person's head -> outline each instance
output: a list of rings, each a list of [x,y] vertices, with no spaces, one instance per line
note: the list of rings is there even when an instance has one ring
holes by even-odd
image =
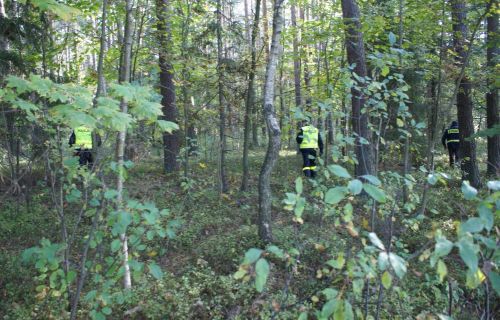
[[[452,127],[458,127],[458,122],[456,121],[452,121],[451,125],[449,126]]]

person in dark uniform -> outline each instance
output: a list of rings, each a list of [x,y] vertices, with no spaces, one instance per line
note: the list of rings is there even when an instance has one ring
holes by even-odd
[[[90,168],[93,164],[92,147],[93,149],[92,134],[91,129],[85,126],[80,126],[74,129],[69,139],[69,146],[71,147],[75,146],[75,155],[79,157],[79,163],[81,167],[86,165]],[[100,147],[101,144],[101,140],[98,134],[97,136],[97,142]]]
[[[321,156],[323,152],[323,142],[319,130],[312,125],[308,124],[301,128],[297,135],[296,140],[299,145],[300,150],[302,154],[303,160],[303,171],[306,177],[314,178],[316,175],[316,164],[317,150],[319,146],[320,154]]]
[[[453,167],[455,163],[459,163],[459,153],[458,155],[460,144],[460,138],[458,126],[458,121],[453,121],[448,129],[444,130],[444,132],[441,140],[444,147],[448,150],[449,154],[449,162],[451,167]]]

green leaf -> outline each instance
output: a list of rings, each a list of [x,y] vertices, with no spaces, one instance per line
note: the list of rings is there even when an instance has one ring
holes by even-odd
[[[441,236],[436,238],[435,253],[436,254],[440,257],[445,256],[449,254],[453,247],[453,243],[451,241],[447,240],[445,236]]]
[[[324,201],[328,204],[336,204],[343,200],[346,194],[346,188],[344,187],[335,187],[330,189],[326,192]]]
[[[488,275],[488,277],[491,283],[493,288],[497,294],[498,295],[500,296],[500,275],[494,271],[490,271],[490,272]]]
[[[301,217],[303,212],[305,208],[306,203],[306,199],[304,197],[300,197],[300,195],[297,199],[296,206],[295,204],[294,212],[295,216],[300,217]]]
[[[370,184],[363,184],[363,188],[372,198],[378,202],[383,203],[387,202],[386,201],[386,196],[384,191]]]
[[[337,259],[332,259],[326,262],[326,264],[327,264],[333,268],[338,269],[342,269],[345,263],[345,259],[343,253],[340,253]]]
[[[105,307],[101,310],[103,314],[107,315],[111,315],[112,311],[112,309],[108,307]]]
[[[245,257],[243,263],[244,264],[251,264],[258,260],[260,257],[263,251],[260,249],[255,248],[251,248],[245,253]]]
[[[475,198],[477,194],[478,191],[473,187],[470,185],[468,181],[463,181],[461,189],[462,193],[463,193],[466,200],[471,200]]]
[[[378,260],[378,267],[380,271],[386,270],[389,263],[389,257],[387,253],[388,252],[383,251],[379,253]]]
[[[381,74],[383,77],[387,76],[390,72],[390,68],[388,66],[384,66],[381,70]]]
[[[115,198],[118,194],[118,191],[117,191],[113,189],[107,189],[104,194],[104,197],[108,200]]]
[[[487,184],[488,189],[492,191],[499,191],[500,189],[500,181],[498,180],[494,180],[496,181],[488,181]],[[499,130],[498,129],[497,135],[500,134],[500,130]],[[500,125],[495,125],[499,128],[500,129],[500,126]]]
[[[307,320],[308,318],[308,313],[304,311],[304,312],[301,313],[298,319],[299,320]]]
[[[372,232],[368,234],[369,238],[369,239],[372,243],[374,245],[381,250],[385,250],[385,246],[375,233]]]
[[[459,249],[459,252],[460,256],[464,262],[472,272],[476,271],[478,267],[478,258],[476,254],[476,249],[471,239],[466,238],[462,238],[458,243],[457,245]]]
[[[393,32],[389,32],[388,37],[389,42],[390,46],[394,46],[394,45],[396,42],[396,36]]]
[[[348,184],[348,189],[352,194],[357,195],[361,193],[363,186],[362,182],[358,179],[353,179],[355,180],[351,180]]]
[[[402,119],[398,118],[397,119],[397,126],[400,127],[404,127],[404,121]]]
[[[255,269],[256,274],[255,285],[256,289],[258,292],[262,292],[264,288],[265,283],[266,284],[270,269],[269,265],[267,261],[267,260],[261,258],[257,261]]]
[[[485,204],[481,204],[478,209],[479,213],[479,215],[485,228],[489,231],[493,228],[494,220],[492,210]]]
[[[112,252],[116,252],[120,249],[121,245],[121,241],[118,239],[116,239],[112,241],[111,246],[111,250]]]
[[[233,274],[234,279],[238,280],[243,278],[247,273],[247,271],[243,269],[238,270],[234,275]]]
[[[336,299],[334,298],[337,296],[338,292],[337,290],[331,288],[327,288],[323,290],[322,289],[322,293],[326,296],[324,297],[328,300]]]
[[[381,181],[376,177],[372,175],[362,175],[364,176],[360,176],[372,184],[376,186],[380,186],[381,185]]]
[[[406,265],[404,259],[393,253],[389,253],[389,260],[393,269],[398,277],[401,279],[403,278],[407,271]]]
[[[149,101],[142,101],[138,103],[132,108],[130,108],[130,113],[135,116],[138,120],[155,120],[158,116],[162,115],[162,105],[158,103]]]
[[[296,181],[295,179],[295,184],[296,192],[297,194],[301,194],[303,190],[303,182],[301,177],[297,177]]]
[[[17,92],[17,93],[21,94],[27,92],[31,90],[31,84],[27,80],[14,76],[11,75],[7,77],[7,87],[10,88],[15,88]]]
[[[337,176],[343,178],[347,178],[347,179],[351,178],[351,176],[346,169],[339,165],[330,165],[328,167],[331,172]]]
[[[273,254],[277,257],[279,258],[283,258],[284,257],[284,253],[283,250],[274,245],[272,245],[266,248],[267,251]]]
[[[445,264],[440,258],[437,264],[437,272],[439,276],[440,280],[440,282],[442,282],[446,276],[448,272]]]
[[[437,183],[438,179],[437,175],[433,174],[429,174],[427,178],[428,183],[431,185],[435,185]]]
[[[106,318],[104,314],[100,312],[96,312],[93,317],[94,320],[105,320]]]
[[[163,277],[163,273],[161,269],[157,264],[153,262],[154,263],[148,264],[149,272],[152,276],[158,280],[159,280]]]
[[[460,225],[460,230],[463,232],[469,232],[473,233],[480,232],[483,228],[484,227],[482,219],[475,217],[469,219],[465,222]]]
[[[157,120],[157,123],[160,128],[160,129],[162,132],[166,132],[171,134],[174,131],[179,129],[179,126],[175,123],[170,121],[162,120]]]
[[[387,271],[385,271],[382,276],[381,280],[382,284],[383,285],[385,289],[389,289],[392,283],[392,278],[391,274]]]
[[[347,320],[353,320],[354,318],[354,314],[352,306],[348,300],[345,300],[344,303],[344,319]]]
[[[336,309],[337,307],[338,300],[334,299],[336,300],[330,300],[324,304],[321,313],[321,317],[325,319],[326,319],[331,316]]]

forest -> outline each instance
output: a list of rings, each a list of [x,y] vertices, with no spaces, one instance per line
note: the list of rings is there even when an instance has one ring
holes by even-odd
[[[0,319],[255,319],[344,320],[415,319],[419,320],[500,319],[500,127],[498,103],[499,74],[499,2],[493,0],[0,0]]]

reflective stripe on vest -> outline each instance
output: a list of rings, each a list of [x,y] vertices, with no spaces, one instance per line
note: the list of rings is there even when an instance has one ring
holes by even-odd
[[[300,145],[300,149],[310,149],[308,148],[314,149],[318,148],[318,136],[319,130],[316,128],[312,126],[304,126],[306,127],[302,127],[303,135],[303,139],[301,144]]]
[[[91,130],[85,126],[81,126],[74,129],[75,137],[75,146],[76,148],[87,149],[92,149],[92,137]]]
[[[451,128],[447,130],[447,134],[451,136],[450,139],[446,139],[446,144],[451,143],[459,143],[460,141],[461,140],[457,139],[459,134],[459,129],[457,128]]]

